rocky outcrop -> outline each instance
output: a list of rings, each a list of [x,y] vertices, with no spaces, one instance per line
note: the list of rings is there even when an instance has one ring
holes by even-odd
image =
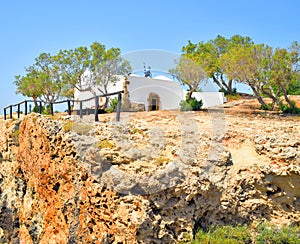
[[[208,114],[202,113],[197,114],[191,113],[193,120],[183,118],[181,114],[151,114],[143,113],[121,122],[94,123],[87,120],[72,120],[71,116],[63,119],[52,119],[33,114],[27,116],[21,121],[1,121],[0,154],[0,212],[0,243],[174,243],[180,240],[188,240],[198,228],[205,228],[212,224],[226,224],[249,223],[263,219],[285,224],[300,223],[300,186],[299,147],[299,136],[289,137],[251,133],[239,134],[240,141],[251,140],[259,155],[269,159],[266,164],[236,167],[229,148],[238,141],[233,122],[225,132],[218,120],[217,132],[211,133],[209,128]],[[278,160],[273,164],[274,157]],[[279,159],[284,159],[283,164]]]
[[[267,155],[271,158],[275,160],[284,161],[291,159],[295,159],[299,164],[300,162],[300,152],[298,149],[300,141],[295,138],[292,138],[285,134],[279,134],[278,136],[278,132],[270,134],[266,135],[256,135],[254,142],[255,142],[255,147],[256,151],[260,154],[265,154]]]

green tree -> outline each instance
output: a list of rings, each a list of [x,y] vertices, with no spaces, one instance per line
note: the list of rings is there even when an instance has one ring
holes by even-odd
[[[300,76],[299,72],[296,76],[295,80],[292,82],[291,83],[288,87],[287,89],[288,93],[288,94],[293,95],[300,95]]]
[[[120,78],[120,76],[125,76],[129,75],[131,71],[131,67],[128,61],[123,59],[121,56],[121,52],[119,48],[111,48],[105,51],[105,47],[103,50],[103,46],[98,43],[94,43],[91,47],[92,56],[92,60],[90,68],[91,73],[90,74],[90,82],[91,91],[96,91],[97,89],[100,93],[104,94],[108,93],[109,86],[115,85]],[[108,97],[106,97],[104,108],[106,108],[109,101]]]
[[[170,73],[179,80],[182,84],[186,85],[189,89],[187,95],[187,100],[190,100],[192,97],[192,93],[198,90],[201,83],[205,82],[207,81],[207,77],[206,73],[203,69],[200,64],[184,56],[182,56],[177,62],[176,68],[174,69],[169,70]]]
[[[284,49],[280,48],[274,49],[272,47],[262,44],[256,44],[248,37],[244,37],[239,35],[235,35],[228,39],[218,35],[215,39],[205,42],[201,42],[194,44],[189,41],[187,45],[182,48],[183,53],[182,56],[187,57],[201,65],[208,75],[220,89],[226,93],[234,93],[232,86],[233,81],[249,85],[263,108],[274,109],[276,105],[282,108],[281,95],[289,106],[289,111],[295,111],[295,103],[291,101],[288,95],[300,93],[300,86],[299,82],[300,78],[300,54],[300,43],[294,42],[289,49]],[[270,106],[265,103],[263,97],[268,97],[272,99],[272,105]]]
[[[106,50],[105,46],[95,41],[89,48],[85,47],[80,47],[68,50],[60,50],[57,54],[52,56],[46,53],[42,53],[39,57],[35,59],[35,64],[26,69],[26,76],[17,75],[14,83],[17,87],[17,93],[32,97],[36,101],[37,97],[46,104],[52,103],[63,97],[73,97],[75,88],[80,91],[90,91],[95,94],[97,89],[103,94],[107,93],[109,84],[115,84],[118,79],[118,75],[128,75],[131,70],[129,62],[121,58],[119,48],[113,48]],[[108,100],[105,105],[107,107]]]
[[[37,102],[37,98],[41,96],[42,94],[42,88],[40,83],[38,83],[35,81],[36,77],[35,72],[30,72],[31,67],[25,70],[29,71],[28,72],[25,76],[21,76],[19,75],[15,76],[15,80],[14,82],[17,88],[16,93],[19,93],[23,95],[23,96],[32,97],[35,106],[38,106]]]
[[[63,82],[63,78],[58,65],[54,57],[47,53],[41,53],[38,58],[35,59],[35,64],[26,69],[27,74],[24,76],[17,75],[14,83],[17,87],[16,92],[26,96],[31,96],[34,100],[36,106],[36,99],[39,98],[45,105],[57,101],[59,98],[68,96],[69,85]]]
[[[221,57],[221,61],[223,65],[224,70],[229,78],[230,80],[234,80],[241,83],[244,83],[250,86],[253,92],[262,106],[267,106],[262,98],[260,90],[261,90],[260,85],[259,75],[262,50],[263,46],[251,44],[248,45],[236,45],[233,47]]]
[[[56,57],[59,63],[65,83],[70,84],[75,89],[82,91],[89,91],[96,96],[97,90],[102,94],[107,94],[109,86],[115,84],[119,78],[118,75],[127,75],[131,72],[131,68],[129,62],[121,57],[121,52],[119,48],[113,48],[106,50],[106,46],[98,42],[93,42],[89,48],[85,47],[80,47],[73,50],[62,50]],[[104,107],[107,107],[108,102],[107,98]]]
[[[227,76],[223,66],[223,62],[222,56],[237,45],[246,45],[252,43],[252,40],[248,37],[244,37],[239,35],[235,35],[228,39],[219,35],[216,38],[207,42],[199,42],[198,44],[194,44],[190,41],[188,41],[188,45],[182,48],[183,55],[193,60],[203,67],[203,68],[208,75],[220,89],[226,93],[234,93],[233,84],[233,79]]]
[[[238,82],[249,85],[263,108],[274,109],[274,105],[276,104],[281,108],[281,96],[283,95],[285,100],[289,106],[290,110],[294,112],[295,104],[289,99],[288,92],[288,87],[293,84],[298,80],[299,74],[298,66],[299,56],[297,53],[283,49],[278,48],[274,50],[273,48],[262,44],[250,44],[244,45],[237,45],[229,50],[227,53],[222,56],[222,61],[224,70],[230,79],[234,79]],[[264,101],[263,97],[268,97],[272,99],[272,105],[270,108]]]
[[[75,88],[80,91],[84,91],[86,88],[83,83],[83,79],[82,78],[86,70],[90,67],[91,59],[91,54],[90,50],[86,47],[78,47],[78,48],[67,50],[60,50],[58,54],[54,56],[57,62],[63,79],[65,83],[70,84],[72,88]]]
[[[293,79],[288,86],[288,94],[293,95],[300,95],[300,43],[296,42],[293,42],[289,49],[289,50],[291,54],[291,58],[293,65],[292,67],[293,71]]]
[[[277,86],[284,96],[285,100],[288,104],[291,111],[295,111],[295,103],[289,99],[288,92],[288,87],[298,81],[299,75],[298,63],[299,61],[299,53],[295,53],[292,51],[288,51],[287,49],[283,49],[277,48],[274,53],[272,58],[273,64],[273,68],[270,73],[271,79],[270,78],[271,85]]]

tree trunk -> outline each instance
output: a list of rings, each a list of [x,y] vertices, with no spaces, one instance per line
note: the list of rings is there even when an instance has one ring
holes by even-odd
[[[221,75],[221,78],[222,84],[224,88],[224,91],[225,89],[227,93],[230,94],[232,93],[232,80],[229,80],[228,85],[223,78],[223,75]]]
[[[233,81],[233,80],[230,79],[228,82],[228,87],[229,91],[227,92],[233,93],[232,85]]]
[[[38,107],[39,106],[37,102],[37,97],[36,96],[32,96],[34,103],[34,107]]]
[[[189,91],[188,91],[186,99],[188,100],[192,99],[192,95],[194,91],[195,92],[196,89],[194,89],[190,87],[189,86]]]
[[[105,110],[108,106],[109,101],[109,97],[103,97],[105,98],[105,102],[103,106]],[[108,86],[104,85],[104,91],[106,95],[108,92],[107,87]]]
[[[228,84],[226,84],[226,83],[222,77],[221,76],[221,81],[218,80],[215,76],[214,74],[212,77],[214,82],[220,89],[225,91],[226,93],[231,94],[232,92],[232,80],[229,80]]]
[[[104,97],[105,101],[105,103],[103,105],[103,109],[106,109],[108,106],[109,101],[109,97]]]
[[[278,97],[276,96],[274,91],[272,87],[268,87],[269,91],[268,92],[265,88],[261,87],[261,91],[270,98],[272,99],[272,110],[274,109],[274,105],[277,104],[279,106],[280,103]]]
[[[109,97],[104,97],[102,98],[106,100],[105,101],[103,105],[101,105],[101,109],[106,109],[108,107],[109,101]],[[108,93],[107,86],[104,86],[103,89],[101,89],[97,88],[97,89],[100,93],[104,95]],[[95,96],[96,96],[96,92],[95,91],[91,89],[91,91],[94,95]]]
[[[259,95],[255,94],[258,100],[262,106],[267,107],[267,105],[264,101],[262,97],[258,94]]]
[[[254,94],[258,100],[261,105],[262,106],[266,108],[267,108],[267,104],[265,103],[263,99],[259,93],[259,92],[255,86],[251,85],[248,83],[248,84],[251,88]]]
[[[286,88],[283,86],[281,86],[282,90],[283,91],[286,102],[288,103],[292,111],[293,110],[295,109],[295,104],[289,99]]]
[[[220,81],[213,75],[212,77],[214,82],[218,85],[216,86],[219,86],[220,89],[224,89],[224,88]]]

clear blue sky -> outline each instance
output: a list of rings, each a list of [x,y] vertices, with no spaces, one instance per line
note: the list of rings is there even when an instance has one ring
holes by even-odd
[[[279,1],[275,0],[209,0],[204,1],[198,0],[173,1],[165,0],[140,1],[134,0],[116,0],[112,1],[90,0],[81,1],[77,0],[6,0],[0,2],[0,28],[1,32],[0,45],[0,85],[0,114],[3,114],[3,107],[24,99],[23,97],[15,95],[14,76],[19,74],[24,75],[24,67],[32,65],[36,57],[43,52],[54,54],[61,49],[70,49],[82,46],[89,46],[94,40],[104,44],[108,47],[120,47],[123,53],[144,49],[157,49],[180,53],[182,46],[187,44],[188,39],[194,42],[205,41],[215,38],[218,34],[228,37],[237,34],[251,37],[257,43],[265,43],[275,47],[287,47],[294,41],[300,41],[300,0]]]

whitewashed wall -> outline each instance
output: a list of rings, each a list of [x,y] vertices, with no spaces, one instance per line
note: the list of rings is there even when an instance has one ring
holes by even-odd
[[[192,95],[192,97],[196,98],[198,101],[202,100],[203,104],[202,108],[206,108],[211,107],[222,104],[227,101],[226,100],[226,99],[223,92],[194,92]]]
[[[149,101],[148,103],[149,94],[156,93],[160,98],[161,105],[160,109],[164,110],[177,109],[179,108],[179,104],[181,100],[182,100],[184,96],[184,92],[179,83],[172,81],[166,80],[152,79],[141,77],[130,76],[128,79],[131,83],[127,86],[130,96],[130,101],[135,102],[144,103],[146,109],[148,109]]]
[[[93,93],[89,91],[80,92],[77,90],[75,90],[74,96],[74,100],[84,100],[89,98],[94,97]],[[121,76],[120,79],[115,85],[110,84],[108,88],[108,92],[110,93],[113,92],[122,91],[123,89],[123,79]],[[88,108],[94,108],[95,106],[95,101],[93,98],[92,100],[85,102],[83,102],[83,106],[82,107],[83,109]],[[79,110],[80,106],[79,102],[75,102],[74,107],[75,110]],[[96,89],[94,89],[94,90],[98,96],[103,95]],[[113,96],[109,97],[112,98],[113,98]]]
[[[182,89],[179,83],[171,80],[159,79],[153,79],[137,76],[129,76],[128,79],[130,83],[127,86],[130,96],[130,101],[132,102],[143,103],[147,111],[149,103],[148,100],[149,94],[154,93],[159,95],[161,104],[159,109],[166,110],[179,109],[180,101],[185,99],[186,95],[186,91]],[[203,108],[211,107],[216,105],[223,104],[225,101],[224,93],[220,92],[194,92],[192,96],[199,100],[201,99],[203,102]],[[120,79],[115,85],[111,85],[107,88],[109,93],[123,90],[124,79],[121,76]],[[94,96],[91,92],[87,91],[83,92],[75,91],[74,96],[75,100],[84,100],[90,98]],[[83,102],[83,109],[88,108],[95,108],[95,102],[96,101],[92,100],[87,102]],[[75,111],[79,109],[79,103],[75,102],[74,107]],[[101,95],[101,93],[95,89],[97,95]]]

